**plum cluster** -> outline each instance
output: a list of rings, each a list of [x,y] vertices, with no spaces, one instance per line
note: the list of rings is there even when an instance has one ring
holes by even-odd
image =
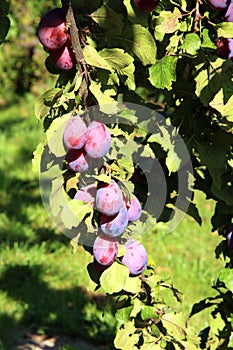
[[[111,179],[110,183],[101,182],[97,185],[93,183],[82,187],[75,194],[74,199],[81,200],[84,204],[88,203],[98,213],[98,222],[100,229],[100,233],[95,240],[93,250],[95,264],[98,264],[100,269],[110,266],[116,258],[118,253],[118,240],[122,235],[126,229],[129,222],[133,222],[139,219],[142,212],[142,208],[139,199],[134,195],[130,198],[126,196],[115,180]],[[64,147],[67,149],[66,160],[70,169],[76,172],[82,173],[88,169],[90,158],[102,158],[109,151],[111,144],[111,136],[109,130],[103,122],[97,120],[93,120],[88,127],[83,119],[78,115],[74,115],[67,123],[64,129],[63,136]],[[147,253],[144,247],[136,240],[130,240],[125,244],[126,252],[120,260],[129,268],[131,275],[137,275],[144,271],[147,266]]]
[[[37,33],[40,41],[44,48],[48,53],[54,65],[58,68],[64,70],[70,70],[74,68],[76,62],[74,53],[72,48],[71,41],[68,28],[66,21],[65,12],[62,8],[54,8],[45,14],[42,18],[39,24]]]
[[[224,18],[226,22],[233,22],[233,0],[208,0],[209,5],[214,9],[218,11],[224,11]],[[233,38],[218,38],[215,43],[216,43],[217,49],[217,54],[220,58],[227,59],[231,59],[233,62]]]
[[[88,127],[82,118],[78,115],[74,115],[68,122],[64,130],[63,137],[63,141],[65,146],[67,150],[66,160],[70,169],[76,172],[80,172],[81,173],[85,171],[89,168],[89,162],[90,158],[101,158],[106,155],[111,145],[111,136],[109,131],[105,124],[97,120],[91,122]]]
[[[118,184],[113,179],[108,183],[103,183],[98,187],[94,184],[90,184],[79,189],[73,198],[81,200],[85,203],[89,203],[99,214],[99,225],[102,232],[95,238],[93,249],[94,259],[95,265],[99,271],[111,265],[117,257],[118,251],[118,240],[124,232],[128,224],[139,219],[142,211],[141,205],[138,199],[134,194],[131,199],[131,200],[125,196]],[[147,266],[147,253],[144,247],[137,241],[131,239],[125,244],[126,252],[121,258],[121,262],[128,267],[132,275],[136,275],[142,273]]]

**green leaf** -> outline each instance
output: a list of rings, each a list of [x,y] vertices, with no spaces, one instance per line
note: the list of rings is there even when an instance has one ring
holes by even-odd
[[[135,67],[134,63],[131,63],[130,65],[125,68],[118,71],[120,78],[121,82],[131,90],[135,90],[136,88],[135,78],[134,75],[135,71]]]
[[[67,199],[67,201],[62,203],[63,207],[61,214],[61,219],[63,224],[67,229],[71,229],[74,227],[78,227],[78,226],[84,219],[87,214],[91,214],[92,213],[92,209],[90,205],[88,203],[86,204],[81,200],[71,200]]]
[[[217,36],[218,38],[222,37],[227,38],[233,38],[233,22],[221,22],[223,23],[219,23],[216,25],[217,31]]]
[[[133,308],[131,312],[130,316],[135,318],[139,313],[143,307],[144,306],[143,302],[138,299],[139,298],[135,298],[131,300],[133,301],[131,302],[133,306]]]
[[[116,48],[111,49],[105,48],[103,50],[99,51],[99,55],[107,62],[110,67],[115,69],[118,70],[123,69],[130,65],[133,61],[133,58],[127,53],[122,49]]]
[[[134,294],[136,294],[140,292],[141,288],[141,281],[139,277],[132,277],[128,276],[128,278],[127,278],[123,289],[127,292]]]
[[[45,144],[45,142],[42,142],[38,144],[37,147],[33,153],[32,164],[32,169],[35,173],[39,174],[39,173],[41,169],[41,157],[44,150]]]
[[[106,293],[111,294],[119,292],[123,289],[127,279],[129,275],[129,270],[127,267],[120,264],[116,262],[114,262],[110,267],[103,272],[100,278],[100,283],[102,287]]]
[[[145,12],[139,10],[135,5],[133,6],[131,5],[135,4],[130,0],[123,0],[124,4],[127,10],[128,18],[129,21],[134,24],[141,24],[141,25],[146,27],[148,24],[148,18],[149,14]]]
[[[109,49],[106,48],[99,52],[99,53],[108,63],[111,68],[115,69],[118,74],[120,77],[122,82],[132,90],[136,89],[135,88],[135,84],[134,75],[135,67],[133,63],[134,59],[127,53],[122,49],[115,49],[117,48]]]
[[[168,88],[166,89],[171,90],[173,81],[176,81],[176,71],[177,57],[173,56],[166,56],[161,59],[156,61],[156,62],[153,66],[149,68],[149,80],[153,86],[157,87],[155,88],[163,89]]]
[[[109,184],[111,180],[111,176],[105,174],[102,174],[95,176],[96,180],[101,181],[102,181]]]
[[[185,319],[183,314],[181,313],[169,312],[171,313],[167,313],[163,316],[162,317],[162,321],[163,325],[166,329],[168,334],[173,337],[177,340],[184,340],[185,338],[186,333],[185,332]]]
[[[121,257],[125,254],[126,250],[126,249],[125,245],[119,244],[118,248],[118,252],[117,257]]]
[[[111,71],[111,68],[107,61],[105,60],[95,48],[89,45],[86,45],[83,51],[84,56],[87,63],[88,64],[92,66]]]
[[[171,147],[170,148],[167,155],[166,160],[166,165],[169,171],[169,173],[173,172],[177,172],[180,168],[182,163],[182,159],[177,153],[175,149],[175,145]]]
[[[56,217],[61,214],[62,208],[66,205],[67,199],[67,195],[63,187],[63,180],[59,177],[57,178],[56,178],[51,181],[52,185],[51,191],[49,197],[49,202],[51,210],[54,216]],[[56,168],[54,167],[53,167],[51,168]]]
[[[118,309],[115,315],[115,316],[117,320],[117,325],[119,329],[122,325],[123,325],[130,321],[130,315],[133,307],[131,306],[127,306],[129,307],[124,307],[120,309]]]
[[[225,284],[226,288],[230,290],[233,294],[233,269],[228,268],[224,268],[220,270],[219,276],[219,280]]]
[[[211,318],[210,322],[211,332],[212,333],[216,335],[220,335],[220,333],[223,329],[225,325],[225,323],[223,319],[222,318],[220,313],[217,313],[217,315],[215,317]]]
[[[122,31],[123,27],[123,17],[121,14],[114,11],[109,7],[105,5],[103,5],[90,15],[93,20],[97,23],[99,24],[99,26],[106,29],[105,34],[106,35],[110,36],[115,35],[120,35]]]
[[[156,54],[157,50],[156,45],[154,39],[149,30],[138,24],[133,25],[129,25],[125,26],[123,31],[125,35],[118,39],[118,44],[122,47],[131,55],[138,59],[144,66],[156,63],[155,62]]]
[[[196,94],[201,100],[204,106],[208,106],[210,102],[214,103],[212,100],[217,97],[214,96],[219,92],[222,87],[224,80],[229,81],[229,75],[228,77],[222,74],[222,66],[224,62],[221,58],[217,58],[217,59],[211,62],[211,64],[207,64],[203,62],[196,66],[196,71],[198,72],[195,78],[196,84]],[[220,100],[221,98],[221,103],[220,108],[224,104],[223,91]]]
[[[217,93],[209,104],[210,106],[220,112],[222,116],[226,118],[228,122],[232,123],[233,121],[233,116],[232,112],[233,108],[233,81],[232,79],[229,83],[225,80],[222,84],[222,87]],[[232,95],[226,101],[226,91]]]
[[[105,90],[104,93],[101,89],[101,83],[96,83],[96,82],[92,80],[90,84],[89,89],[96,99],[99,105],[100,111],[101,111],[107,114],[113,114],[117,113],[118,109],[117,108],[117,102],[110,96],[115,95],[115,91],[112,89]]]
[[[118,329],[116,336],[114,340],[114,345],[116,349],[127,350],[133,350],[135,349],[135,345],[138,343],[140,336],[140,334],[138,333],[134,333],[136,329],[135,328],[133,322],[129,322],[124,325],[124,328],[122,328]]]
[[[66,125],[72,115],[71,113],[67,113],[69,114],[65,114],[60,117],[53,120],[46,132],[47,139],[47,143],[50,151],[52,153],[58,157],[65,157],[66,153],[66,152],[63,141],[63,133]]]
[[[4,17],[0,16],[0,44],[4,41],[6,37],[10,27],[10,21],[8,17]]]
[[[197,55],[198,52],[201,46],[201,40],[199,36],[197,34],[193,33],[187,33],[185,37],[182,46],[181,44],[181,49],[186,53],[193,56]]]
[[[202,42],[201,47],[205,49],[216,50],[216,46],[214,42],[212,41],[210,37],[209,30],[206,28],[204,28],[202,32]]]
[[[142,320],[150,320],[154,318],[158,318],[158,316],[155,312],[155,307],[153,306],[144,305],[141,311],[141,316]]]
[[[58,88],[52,88],[43,93],[37,100],[35,103],[35,114],[38,119],[41,119],[46,117],[49,113],[52,106],[56,101],[56,99],[62,95],[62,90]]]

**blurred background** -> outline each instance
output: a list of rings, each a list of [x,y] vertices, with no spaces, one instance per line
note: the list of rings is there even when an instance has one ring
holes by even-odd
[[[93,258],[80,246],[77,253],[73,254],[68,237],[59,233],[50,221],[42,205],[41,201],[37,174],[33,173],[31,162],[36,145],[43,140],[43,125],[35,118],[34,107],[36,99],[46,90],[54,86],[57,76],[49,73],[44,66],[46,55],[35,33],[41,17],[52,8],[61,6],[59,1],[45,0],[38,1],[22,0],[11,0],[9,17],[12,24],[5,43],[0,48],[0,179],[0,349],[29,349],[49,347],[53,349],[77,349],[81,350],[92,349],[114,349],[112,344],[115,334],[115,326],[114,311],[109,300],[97,293],[90,293],[85,289],[89,282],[86,266]],[[186,216],[175,232],[168,234],[158,231],[153,232],[145,237],[143,242],[156,261],[158,272],[168,281],[173,281],[175,287],[183,293],[182,303],[178,304],[168,295],[168,301],[174,309],[183,311],[188,318],[193,303],[214,294],[211,286],[217,271],[224,265],[215,259],[214,248],[220,240],[216,232],[211,232],[210,218],[214,209],[214,201],[206,201],[203,194],[195,192],[199,204],[198,208],[203,219],[201,228],[192,218]],[[194,316],[190,321],[197,332],[208,325],[208,310],[200,315]]]

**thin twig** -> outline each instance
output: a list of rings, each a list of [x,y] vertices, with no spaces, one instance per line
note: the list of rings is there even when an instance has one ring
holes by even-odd
[[[202,17],[200,13],[200,8],[199,8],[201,1],[202,0],[196,0],[195,14],[194,23],[194,32],[195,34],[198,30],[198,27],[200,19],[202,19]]]

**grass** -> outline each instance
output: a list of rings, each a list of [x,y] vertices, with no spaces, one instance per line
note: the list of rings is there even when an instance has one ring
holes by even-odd
[[[11,349],[16,340],[23,337],[27,332],[50,335],[59,334],[82,337],[90,340],[92,345],[81,345],[78,350],[93,349],[112,349],[111,343],[114,336],[115,322],[111,308],[103,296],[87,293],[84,287],[88,285],[88,275],[85,266],[93,259],[80,247],[76,255],[72,255],[68,238],[56,232],[43,207],[41,201],[37,175],[31,171],[32,152],[43,137],[42,127],[34,117],[33,108],[33,99],[20,102],[1,111],[0,130],[0,152],[1,156],[0,169],[1,188],[0,193],[0,349],[6,350]],[[213,294],[211,286],[217,271],[223,264],[215,259],[214,250],[219,241],[219,237],[211,231],[210,218],[214,208],[214,202],[206,201],[202,193],[196,193],[199,209],[203,218],[202,228],[188,215],[173,233],[169,234],[159,231],[144,237],[144,244],[157,262],[158,273],[173,281],[175,287],[182,291],[184,295],[182,305],[177,304],[169,296],[169,301],[173,307],[184,312],[187,317],[193,303]],[[190,322],[197,331],[208,325],[208,311],[192,318]]]

